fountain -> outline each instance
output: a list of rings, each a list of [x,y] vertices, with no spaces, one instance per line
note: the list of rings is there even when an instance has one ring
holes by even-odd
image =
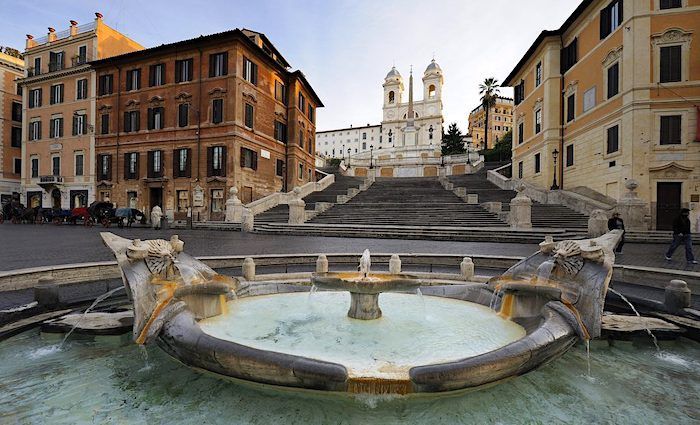
[[[220,275],[183,251],[183,243],[175,236],[169,240],[133,241],[103,232],[104,243],[115,252],[128,294],[134,304],[134,340],[143,345],[154,341],[166,352],[187,365],[228,377],[278,386],[337,392],[386,394],[438,393],[478,387],[524,373],[563,355],[579,338],[586,340],[599,336],[603,302],[615,260],[612,250],[622,233],[614,230],[598,238],[580,241],[542,242],[540,251],[520,262],[486,285],[472,282],[445,284],[426,282],[392,268],[395,273],[371,272],[370,251],[362,253],[357,272],[327,272],[327,265],[311,275],[304,286],[258,281],[252,273],[243,281]],[[321,289],[310,300],[308,287]]]

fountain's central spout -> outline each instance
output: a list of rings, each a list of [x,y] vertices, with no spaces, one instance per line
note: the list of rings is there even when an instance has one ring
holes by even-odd
[[[359,267],[358,266],[360,273],[364,276],[362,277],[367,278],[370,272],[371,261],[370,257],[370,253],[369,249],[365,249],[362,255],[360,260]]]

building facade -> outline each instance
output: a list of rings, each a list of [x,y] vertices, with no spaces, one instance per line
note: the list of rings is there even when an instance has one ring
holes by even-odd
[[[489,109],[488,124],[486,120],[485,108],[481,104],[471,111],[468,118],[468,133],[472,139],[473,146],[478,149],[491,149],[508,131],[512,130],[513,112],[513,99],[497,96],[495,105]],[[488,130],[488,146],[485,146],[485,134]]]
[[[71,20],[69,29],[59,32],[50,27],[46,38],[36,39],[28,34],[25,54],[26,76],[23,80],[22,171],[22,190],[27,206],[71,208],[86,206],[95,199],[95,132],[96,78],[89,61],[140,49],[142,46],[105,24],[101,14],[97,13],[94,21],[83,25]]]
[[[316,149],[319,154],[326,158],[339,158],[344,159],[356,154],[364,152],[369,152],[371,146],[375,149],[382,149],[381,125],[372,125],[368,124],[363,127],[352,127],[335,130],[316,132]]]
[[[237,29],[91,62],[97,74],[96,166],[98,199],[109,200],[120,207],[127,206],[148,211],[158,204],[170,219],[183,219],[190,215],[195,220],[223,221],[229,188],[236,187],[241,201],[247,203],[281,190],[290,190],[296,186],[315,180],[315,111],[322,103],[302,73],[289,70],[289,64],[264,35],[253,31]]]
[[[700,200],[700,137],[698,133],[698,106],[700,102],[700,51],[698,47],[700,30],[700,0],[651,0],[647,1],[585,0],[557,31],[543,31],[506,79],[504,85],[514,87],[513,176],[543,187],[571,189],[585,186],[615,199],[624,198],[628,179],[638,182],[638,194],[648,205],[649,227],[668,230],[680,207],[690,207],[697,217]]]
[[[21,86],[18,82],[24,75],[24,60],[0,51],[0,201],[3,205],[10,200],[13,194],[19,194],[22,164],[21,155],[22,119]]]

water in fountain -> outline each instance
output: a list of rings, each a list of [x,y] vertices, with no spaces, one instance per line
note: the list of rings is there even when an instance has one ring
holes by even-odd
[[[613,293],[619,296],[631,309],[637,317],[641,318],[641,316],[633,305],[624,295],[617,291],[611,288],[607,289]],[[643,321],[642,326],[644,327],[646,332],[652,339],[653,343],[657,350],[657,354],[660,350],[656,336],[652,332],[646,325]]]
[[[547,285],[548,283],[555,265],[554,261],[550,259],[545,261],[538,267],[537,271],[536,284],[539,285]]]
[[[498,302],[501,296],[503,291],[500,287],[498,287],[493,291],[492,296],[490,301],[489,308],[492,310],[496,310],[498,305]]]
[[[176,260],[174,263],[180,273],[180,275],[185,285],[192,285],[193,283],[197,283],[204,282],[205,280],[204,276],[197,270],[193,267],[180,262]]]
[[[138,345],[141,355],[144,361],[144,366],[137,371],[142,372],[144,372],[149,371],[152,367],[150,363],[149,362],[148,353],[147,349],[145,345]]]
[[[59,343],[58,350],[62,349],[67,340],[74,331],[82,322],[90,311],[92,311],[98,304],[106,299],[115,293],[121,290],[125,289],[124,286],[120,286],[101,295],[97,298],[94,301],[83,313],[79,320],[77,321],[65,336],[60,344]]]
[[[422,292],[420,288],[416,288],[416,296],[417,294],[420,300],[421,300],[422,312],[423,317],[427,319],[427,313],[426,309],[425,300],[423,296]]]

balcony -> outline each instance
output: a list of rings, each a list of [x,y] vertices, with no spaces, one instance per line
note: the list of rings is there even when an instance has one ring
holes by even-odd
[[[52,175],[42,175],[44,176],[39,176],[39,180],[37,184],[43,188],[49,187],[51,186],[55,186],[63,183],[63,178],[62,176]]]
[[[62,70],[66,67],[64,67],[64,63],[62,61],[60,62],[49,62],[49,72],[53,72]]]
[[[77,55],[78,56],[75,56],[71,59],[72,67],[75,67],[83,65],[87,63],[89,59],[85,56],[81,56]]]

